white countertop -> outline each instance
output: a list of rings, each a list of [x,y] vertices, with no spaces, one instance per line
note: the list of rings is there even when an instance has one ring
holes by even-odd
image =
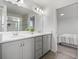
[[[28,33],[22,34],[14,35],[11,33],[3,33],[2,38],[2,40],[0,40],[0,43],[4,43],[13,41],[25,39],[25,38],[28,39],[26,38],[31,38],[43,35],[50,34],[51,34],[51,32],[48,32],[44,33],[35,33],[31,34],[33,33]]]

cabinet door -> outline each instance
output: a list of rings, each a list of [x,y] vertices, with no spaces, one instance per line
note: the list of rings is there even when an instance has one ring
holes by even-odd
[[[34,59],[34,39],[32,38],[24,40],[23,39],[24,44],[23,45],[23,59]]]
[[[38,36],[40,37],[36,37],[35,40],[35,59],[39,59],[42,55],[42,48],[43,50],[42,45],[42,36]]]
[[[42,36],[38,36],[40,37],[36,37],[35,40],[35,50],[36,50],[42,49]]]
[[[47,39],[48,43],[48,50],[52,50],[51,49],[52,45],[51,47],[52,43],[52,36],[53,35],[49,34]]]
[[[35,54],[35,59],[40,59],[40,58],[42,55],[42,49],[38,49],[40,50],[36,50],[35,52],[36,56]]]
[[[49,51],[50,49],[50,36],[46,35],[44,36],[43,37],[43,55]]]
[[[19,46],[19,42],[9,42],[11,43],[6,43],[2,44],[2,59],[21,59],[20,56],[21,58],[20,53]]]
[[[43,54],[45,54],[48,50],[47,48],[48,46],[47,42],[48,44],[47,40],[47,36],[43,36]]]

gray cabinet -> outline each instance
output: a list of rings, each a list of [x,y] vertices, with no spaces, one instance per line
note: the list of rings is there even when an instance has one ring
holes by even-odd
[[[20,42],[18,40],[17,42],[13,42],[2,44],[2,59],[21,59],[20,56],[20,51],[21,47],[20,49],[19,44]]]
[[[51,48],[51,35],[47,35],[43,36],[43,55],[48,52]]]
[[[17,41],[12,42],[4,43],[0,46],[2,46],[2,59],[39,59],[41,57],[51,49],[50,47],[51,43],[50,45],[51,35],[43,35],[45,36],[40,36],[32,38],[25,39]]]
[[[23,51],[23,59],[34,59],[34,39],[33,38],[29,39],[23,40],[23,46],[24,44]]]
[[[38,36],[40,37],[36,37],[35,40],[35,59],[39,59],[42,55],[42,46],[43,48],[42,44],[43,46],[42,41],[42,36]]]
[[[19,41],[13,42],[2,44],[2,59],[34,59],[34,41],[31,37],[30,39],[27,39]]]
[[[35,40],[35,59],[38,59],[45,54],[50,50],[51,50],[51,45],[52,35],[50,34],[46,35],[37,37],[33,40]]]
[[[52,34],[47,35],[48,37],[48,50],[51,50],[52,48]]]

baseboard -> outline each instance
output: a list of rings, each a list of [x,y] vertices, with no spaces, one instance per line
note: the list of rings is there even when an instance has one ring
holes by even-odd
[[[65,46],[73,48],[78,48],[78,46],[76,45],[65,43],[61,42],[63,43],[59,43],[59,45]]]

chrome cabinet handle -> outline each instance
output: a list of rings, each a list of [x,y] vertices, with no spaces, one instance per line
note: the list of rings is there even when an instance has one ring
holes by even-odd
[[[22,47],[22,43],[21,44],[20,42],[19,47]]]
[[[24,43],[21,45],[24,46]]]
[[[19,47],[23,47],[24,45],[24,43],[20,43],[19,46]]]

